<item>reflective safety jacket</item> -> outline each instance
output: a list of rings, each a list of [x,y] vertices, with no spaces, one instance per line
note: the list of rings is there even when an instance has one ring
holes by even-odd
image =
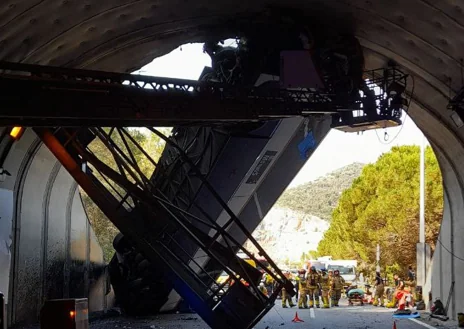
[[[307,282],[305,278],[305,274],[298,274],[298,277],[297,275],[296,279],[298,282],[299,286],[299,290],[303,290],[307,289]]]
[[[258,286],[258,288],[261,292],[262,293],[266,296],[268,296],[268,292],[266,288],[261,286]]]
[[[267,273],[265,275],[265,283],[266,285],[270,285],[273,283],[273,279],[272,276]]]
[[[315,273],[310,272],[307,276],[307,282],[308,288],[316,288],[321,282],[321,277],[317,272]]]
[[[326,274],[321,276],[321,288],[325,290],[329,290],[331,287],[331,279],[328,274]]]
[[[333,276],[332,281],[332,288],[335,290],[342,290],[344,286],[345,282],[345,280],[340,276]]]

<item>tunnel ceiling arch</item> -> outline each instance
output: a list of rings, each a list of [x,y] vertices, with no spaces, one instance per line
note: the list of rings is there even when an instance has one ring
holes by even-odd
[[[213,33],[227,35],[227,30],[233,23],[241,20],[244,24],[270,8],[270,3],[265,1],[248,2],[223,0],[213,2],[184,0],[163,2],[143,0],[88,1],[65,0],[53,1],[35,0],[13,1],[5,2],[0,11],[0,59],[16,62],[118,71],[132,71],[148,63],[154,58],[168,52],[183,43],[203,40]],[[342,1],[290,1],[272,2],[273,7],[284,6],[304,14],[311,25],[334,25],[342,30],[352,29],[365,49],[368,68],[375,68],[385,64],[386,59],[392,59],[416,75],[414,98],[419,99],[422,107],[431,109],[444,108],[451,89],[455,91],[461,87],[461,67],[464,45],[464,1],[450,0],[435,2],[420,0],[393,1],[346,0]],[[441,110],[437,115],[439,120],[450,120]]]
[[[382,67],[391,58],[415,77],[412,90],[415,103],[409,110],[410,115],[429,139],[436,151],[456,160],[456,165],[464,156],[464,133],[454,124],[446,107],[451,96],[462,87],[462,69],[464,42],[464,0],[446,0],[435,2],[427,0],[344,0],[316,1],[312,0],[272,1],[253,1],[219,0],[215,2],[180,0],[162,2],[149,0],[115,0],[109,1],[87,0],[7,0],[0,9],[0,59],[14,62],[126,72],[135,70],[184,43],[205,41],[208,37],[230,37],[233,27],[253,23],[255,18],[265,16],[273,9],[287,9],[305,17],[311,26],[331,26],[343,31],[352,30],[363,46],[367,69]]]
[[[89,1],[64,0],[54,1],[35,0],[17,1],[6,1],[0,12],[0,58],[11,61],[53,65],[129,71],[142,66],[154,58],[185,42],[197,41],[214,32],[210,27],[227,27],[223,25],[239,19],[245,20],[255,13],[263,12],[270,6],[264,1],[245,2],[222,0],[211,3],[204,1],[173,1],[165,2],[141,0]],[[342,1],[326,1],[324,5],[314,1],[281,1],[283,6],[306,10],[309,23],[340,25],[352,24],[356,34],[365,47],[375,52],[405,63],[432,79],[434,83],[448,85],[449,78],[456,82],[461,82],[459,67],[464,47],[464,1],[450,0],[433,3],[423,0],[390,1],[346,0]]]
[[[184,0],[161,1],[157,0],[21,0],[5,0],[0,8],[0,59],[15,62],[127,72],[135,70],[184,43],[204,41],[207,37],[230,37],[230,27],[232,23],[250,22],[254,16],[265,11],[270,5],[290,7],[305,15],[312,25],[333,24],[341,30],[352,30],[364,48],[367,68],[383,67],[390,58],[415,76],[413,97],[416,103],[410,109],[410,113],[417,125],[425,132],[440,159],[446,191],[444,217],[445,228],[454,219],[464,218],[463,190],[464,180],[464,136],[462,130],[455,126],[450,117],[450,111],[446,109],[449,95],[461,88],[461,74],[464,45],[464,0],[332,0],[322,1],[306,0],[244,1],[236,0],[198,1]],[[445,253],[436,263],[449,264],[453,258]],[[464,231],[464,223],[455,221],[457,236]],[[462,309],[462,301],[452,301],[452,314],[457,309]],[[454,297],[464,293],[464,285],[458,283]],[[463,272],[464,266],[458,262],[450,271]],[[447,271],[440,268],[438,278],[449,277]],[[441,233],[444,242],[451,233],[445,229]],[[462,250],[463,241],[456,241],[456,250]]]

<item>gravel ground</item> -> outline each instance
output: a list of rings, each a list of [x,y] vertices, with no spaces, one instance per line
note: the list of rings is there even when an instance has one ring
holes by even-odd
[[[346,301],[342,301],[341,307],[328,309],[302,309],[292,308],[282,309],[279,299],[276,306],[256,325],[255,329],[301,328],[322,329],[392,329],[394,320],[392,316],[393,310],[375,307],[369,305],[363,306],[348,306]],[[112,313],[101,316],[91,317],[90,329],[210,329],[197,314],[167,314],[149,317],[137,318],[129,318]],[[396,329],[411,329],[438,328],[449,329],[451,323],[442,323],[434,321],[426,321],[425,316],[419,323],[406,319],[396,320]],[[295,315],[295,311],[305,323],[295,323],[291,321]],[[36,326],[23,329],[36,329]]]

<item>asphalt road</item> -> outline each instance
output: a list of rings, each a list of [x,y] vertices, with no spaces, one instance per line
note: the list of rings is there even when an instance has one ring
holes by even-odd
[[[346,301],[342,301],[340,308],[322,309],[312,309],[314,310],[291,308],[283,309],[280,305],[279,299],[276,306],[255,326],[255,329],[276,329],[280,328],[323,329],[393,329],[392,309],[379,308],[368,305],[364,306],[348,306]],[[152,317],[134,319],[121,317],[121,316],[95,320],[90,324],[90,329],[182,329],[210,329],[196,314],[171,314]],[[408,319],[396,319],[396,329],[410,329],[439,328],[439,327],[427,325],[422,325]],[[297,311],[299,316],[304,322],[302,323],[292,323],[294,316]]]
[[[327,309],[283,309],[280,305],[276,305],[255,328],[260,329],[288,328],[335,329],[393,329],[393,319],[392,314],[394,310],[367,305],[363,306],[349,306],[343,302],[340,307]],[[408,319],[396,319],[396,329],[424,329],[425,327]],[[291,321],[295,315],[297,311],[300,319],[304,320],[304,323],[293,323]]]

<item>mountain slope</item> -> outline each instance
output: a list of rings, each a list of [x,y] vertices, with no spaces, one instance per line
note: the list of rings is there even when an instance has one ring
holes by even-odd
[[[302,212],[306,214],[310,214],[330,222],[332,211],[336,206],[342,192],[351,186],[353,180],[360,175],[364,164],[358,163],[354,163],[334,171],[327,175],[312,182],[306,183],[290,189],[286,190],[278,200],[276,206]]]
[[[299,261],[303,253],[307,253],[310,250],[316,250],[319,242],[322,238],[324,233],[329,227],[329,223],[326,221],[314,216],[300,212],[278,207],[273,207],[254,232],[253,236],[274,260],[281,263],[287,260],[292,262]],[[249,245],[245,246],[253,252],[257,252]]]
[[[311,250],[316,250],[325,232],[330,226],[331,213],[336,206],[341,193],[347,188],[351,186],[352,181],[359,176],[364,165],[359,163],[355,163],[339,169],[313,182],[308,183],[286,190],[276,204],[268,213],[253,233],[254,237],[274,260],[282,264],[286,262],[299,262],[303,254]],[[252,248],[250,243],[245,247],[253,252],[258,252]]]

